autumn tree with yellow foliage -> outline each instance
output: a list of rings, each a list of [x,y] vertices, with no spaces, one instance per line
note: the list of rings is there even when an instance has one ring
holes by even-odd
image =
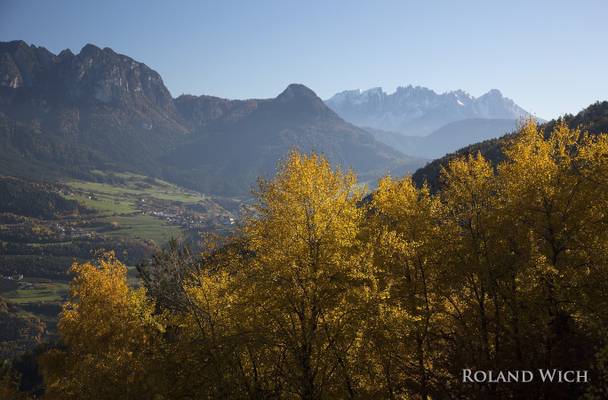
[[[248,261],[239,286],[238,298],[251,321],[251,328],[269,346],[263,349],[271,359],[283,389],[305,399],[332,397],[354,398],[362,390],[358,376],[360,366],[356,359],[362,340],[361,322],[373,280],[365,243],[360,240],[360,231],[363,221],[364,209],[357,207],[363,195],[352,172],[333,171],[327,160],[314,155],[309,157],[294,153],[287,160],[273,181],[261,183],[253,214],[245,223],[243,231],[248,250],[256,255]]]
[[[324,157],[292,153],[271,181],[261,181],[251,212],[232,236],[213,243],[198,256],[174,249],[159,255],[142,270],[143,288],[128,287],[125,267],[109,255],[95,263],[75,264],[70,301],[65,305],[60,324],[61,344],[41,359],[48,399],[209,399],[386,399],[505,398],[539,399],[602,398],[606,392],[608,283],[608,136],[589,135],[559,123],[548,136],[531,121],[507,144],[505,161],[495,166],[479,154],[453,160],[442,172],[443,186],[437,194],[415,186],[409,178],[384,178],[368,197],[352,172],[333,169]],[[490,370],[550,368],[590,370],[591,385],[461,384],[462,368]]]
[[[63,348],[54,349],[44,355],[41,361],[46,387],[46,399],[101,399],[134,398],[145,395],[163,394],[163,383],[156,374],[155,355],[158,351],[156,338],[163,332],[162,318],[153,314],[155,304],[147,297],[144,289],[131,289],[128,285],[126,268],[110,252],[94,263],[74,264],[71,269],[75,276],[70,289],[70,299],[63,307],[59,327]]]

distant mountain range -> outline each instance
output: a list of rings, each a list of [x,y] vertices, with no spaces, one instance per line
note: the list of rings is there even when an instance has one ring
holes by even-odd
[[[321,152],[334,163],[353,168],[365,179],[371,179],[389,171],[399,174],[414,170],[422,162],[376,140],[372,134],[343,120],[309,89],[293,83],[275,99],[231,100],[208,96],[183,96],[173,99],[158,73],[143,64],[110,49],[87,45],[76,55],[67,49],[56,55],[42,47],[30,46],[22,41],[0,43],[0,166],[2,174],[51,178],[65,176],[93,178],[89,171],[96,169],[133,171],[163,178],[203,192],[225,195],[246,195],[257,177],[271,175],[277,163],[292,149]]]
[[[359,126],[371,128],[371,129],[398,133],[407,136],[426,136],[449,123],[469,119],[480,119],[517,120],[530,117],[530,113],[517,105],[511,99],[505,98],[499,90],[493,89],[480,97],[476,98],[461,90],[439,94],[427,88],[418,86],[398,87],[394,93],[388,94],[378,87],[363,91],[357,90],[350,90],[341,92],[326,100],[326,104],[339,115],[347,121]]]

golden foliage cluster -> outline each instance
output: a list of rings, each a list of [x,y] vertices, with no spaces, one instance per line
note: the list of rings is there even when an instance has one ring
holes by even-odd
[[[414,186],[410,178],[385,178],[368,198],[352,173],[333,169],[323,157],[292,153],[273,180],[261,183],[252,212],[229,242],[206,253],[171,286],[171,308],[143,288],[128,287],[125,267],[110,255],[95,263],[75,264],[70,301],[65,305],[60,324],[62,346],[46,354],[42,361],[47,398],[52,399],[282,399],[385,398],[389,399],[500,398],[573,398],[584,393],[602,399],[606,352],[605,342],[608,307],[608,136],[591,136],[559,124],[547,139],[534,124],[529,122],[505,149],[507,159],[495,167],[480,155],[454,160],[443,171],[444,188],[437,194]],[[490,369],[575,368],[594,366],[594,384],[587,387],[529,387],[514,385],[461,385],[461,368]]]

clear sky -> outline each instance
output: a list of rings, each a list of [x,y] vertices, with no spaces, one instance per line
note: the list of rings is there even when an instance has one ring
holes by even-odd
[[[341,90],[382,86],[387,92],[406,84],[422,85],[439,92],[461,89],[477,96],[495,87],[538,116],[547,119],[566,112],[574,113],[594,101],[608,99],[608,0],[550,1],[529,0],[485,1],[428,0],[409,1],[265,0],[167,1],[0,0],[0,41],[20,39],[56,52],[68,47],[77,53],[86,42],[111,48],[145,63],[160,73],[172,94],[207,94],[231,98],[274,97],[292,82],[304,83],[325,99]]]

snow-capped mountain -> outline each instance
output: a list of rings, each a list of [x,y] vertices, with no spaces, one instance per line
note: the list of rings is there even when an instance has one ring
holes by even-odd
[[[461,90],[453,91],[439,94],[428,88],[412,85],[404,87],[398,87],[394,93],[388,94],[378,87],[363,91],[359,90],[349,90],[340,92],[324,102],[344,119],[356,125],[414,136],[425,136],[451,122],[474,118],[491,119],[511,119],[516,120],[529,117],[530,113],[520,107],[512,100],[503,96],[499,90],[493,89],[477,98]]]

